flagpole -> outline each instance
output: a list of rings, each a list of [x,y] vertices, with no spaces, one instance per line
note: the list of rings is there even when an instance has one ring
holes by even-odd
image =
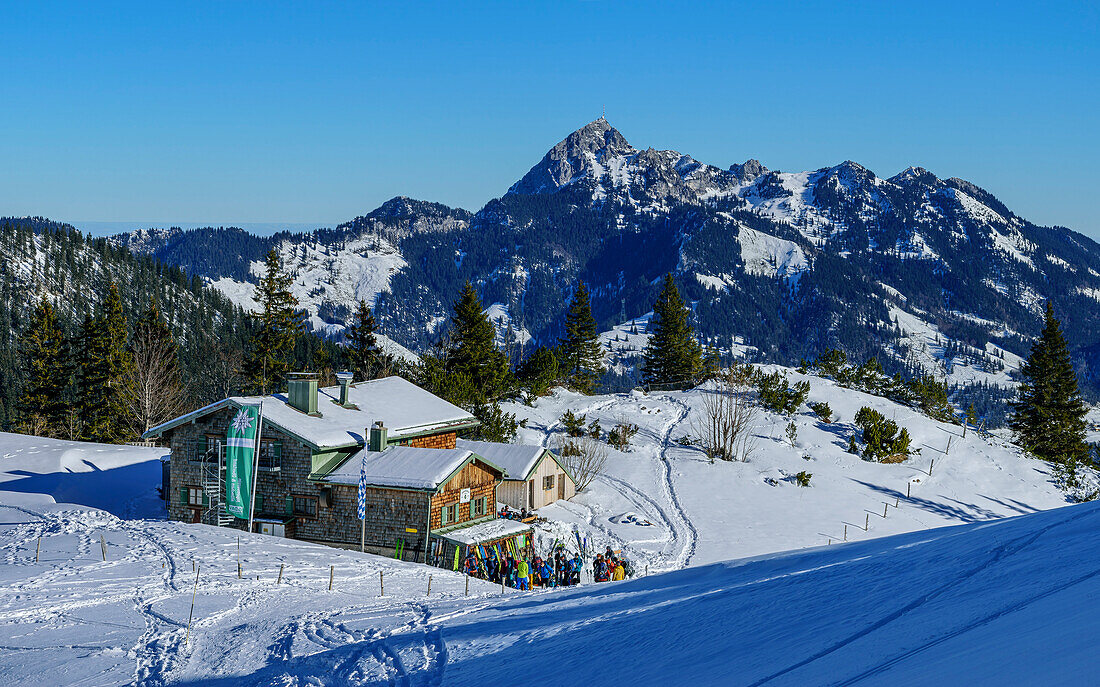
[[[257,428],[255,438],[254,461],[252,476],[252,484],[250,488],[250,498],[248,528],[248,532],[251,533],[253,529],[254,510],[256,486],[258,475],[258,460],[260,452],[263,415],[263,402],[261,398],[259,406]]]

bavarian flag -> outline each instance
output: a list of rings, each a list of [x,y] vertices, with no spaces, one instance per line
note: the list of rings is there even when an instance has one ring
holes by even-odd
[[[226,465],[226,509],[229,514],[241,519],[248,519],[250,512],[253,462],[256,445],[256,433],[259,417],[259,407],[254,405],[241,406],[233,418],[228,429],[225,453]]]

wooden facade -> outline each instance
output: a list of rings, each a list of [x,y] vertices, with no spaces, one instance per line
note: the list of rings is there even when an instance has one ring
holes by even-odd
[[[537,509],[559,500],[569,500],[576,494],[576,486],[574,481],[549,452],[544,452],[538,460],[535,467],[526,479],[506,479],[501,483],[498,493],[499,500],[514,509]]]

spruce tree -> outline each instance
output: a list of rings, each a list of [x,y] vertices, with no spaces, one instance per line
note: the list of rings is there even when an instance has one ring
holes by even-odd
[[[1011,425],[1021,446],[1041,459],[1062,463],[1074,463],[1088,460],[1089,450],[1085,438],[1086,423],[1084,419],[1087,411],[1080,394],[1076,375],[1073,369],[1067,345],[1058,320],[1054,316],[1053,308],[1048,301],[1046,310],[1044,328],[1021,369],[1024,380],[1020,385]]]
[[[44,296],[35,309],[26,330],[19,339],[19,356],[26,379],[19,394],[17,408],[19,430],[28,434],[64,437],[63,427],[67,408],[64,395],[69,379],[64,335],[59,326],[55,311],[49,301]]]
[[[292,365],[295,344],[303,329],[297,299],[288,291],[293,278],[284,272],[277,250],[271,249],[265,259],[265,274],[257,285],[255,299],[260,305],[260,312],[252,313],[255,329],[248,346],[245,362],[245,372],[249,387],[255,392],[265,395],[276,392],[281,388]]]
[[[128,404],[127,389],[132,371],[133,361],[127,345],[127,321],[123,312],[121,298],[117,285],[112,281],[99,313],[94,317],[86,318],[81,334],[80,369],[80,401],[84,437],[89,440],[107,443],[118,443],[135,437],[131,427],[131,412]]]
[[[564,371],[572,387],[585,393],[591,393],[602,371],[602,350],[597,337],[597,324],[591,313],[590,296],[585,284],[581,282],[574,293],[565,321],[565,332],[559,344]]]
[[[654,305],[653,314],[647,329],[650,336],[644,351],[644,380],[648,385],[669,388],[687,388],[692,386],[702,367],[701,347],[696,340],[688,315],[689,311],[674,282],[672,275],[668,273],[663,287]]]
[[[471,284],[467,282],[462,294],[454,304],[454,313],[451,318],[450,340],[444,355],[444,369],[448,374],[462,376],[470,382],[472,398],[491,402],[499,399],[507,390],[510,374],[507,357],[495,345],[495,329],[484,312],[480,300]]]
[[[345,351],[349,367],[356,381],[364,381],[377,378],[387,366],[385,358],[378,344],[375,333],[376,323],[370,308],[365,301],[360,299],[354,322],[345,331],[346,347]]]

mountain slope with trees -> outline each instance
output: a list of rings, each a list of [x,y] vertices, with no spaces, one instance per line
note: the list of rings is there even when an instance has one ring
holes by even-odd
[[[948,380],[957,395],[983,412],[1012,391],[1011,373],[1042,327],[1044,303],[1049,300],[1059,315],[1085,394],[1096,398],[1100,364],[1100,244],[1063,227],[1040,227],[1018,216],[980,186],[958,178],[941,178],[917,166],[885,179],[851,160],[814,171],[783,173],[752,160],[723,167],[707,164],[679,152],[636,148],[602,117],[565,137],[503,195],[474,213],[407,198],[395,198],[371,213],[330,230],[257,239],[222,229],[134,233],[117,239],[120,245],[189,268],[244,306],[262,272],[262,255],[277,248],[313,330],[339,340],[360,299],[370,305],[380,332],[415,350],[426,350],[440,338],[452,304],[469,280],[485,305],[501,304],[515,327],[533,334],[532,347],[552,345],[566,335],[564,315],[578,283],[584,281],[590,293],[592,314],[602,331],[647,313],[669,272],[692,309],[692,325],[704,344],[721,351],[748,350],[754,359],[791,364],[838,347],[858,362],[876,356],[887,371],[930,372]],[[240,240],[237,253],[221,251],[235,235]]]

